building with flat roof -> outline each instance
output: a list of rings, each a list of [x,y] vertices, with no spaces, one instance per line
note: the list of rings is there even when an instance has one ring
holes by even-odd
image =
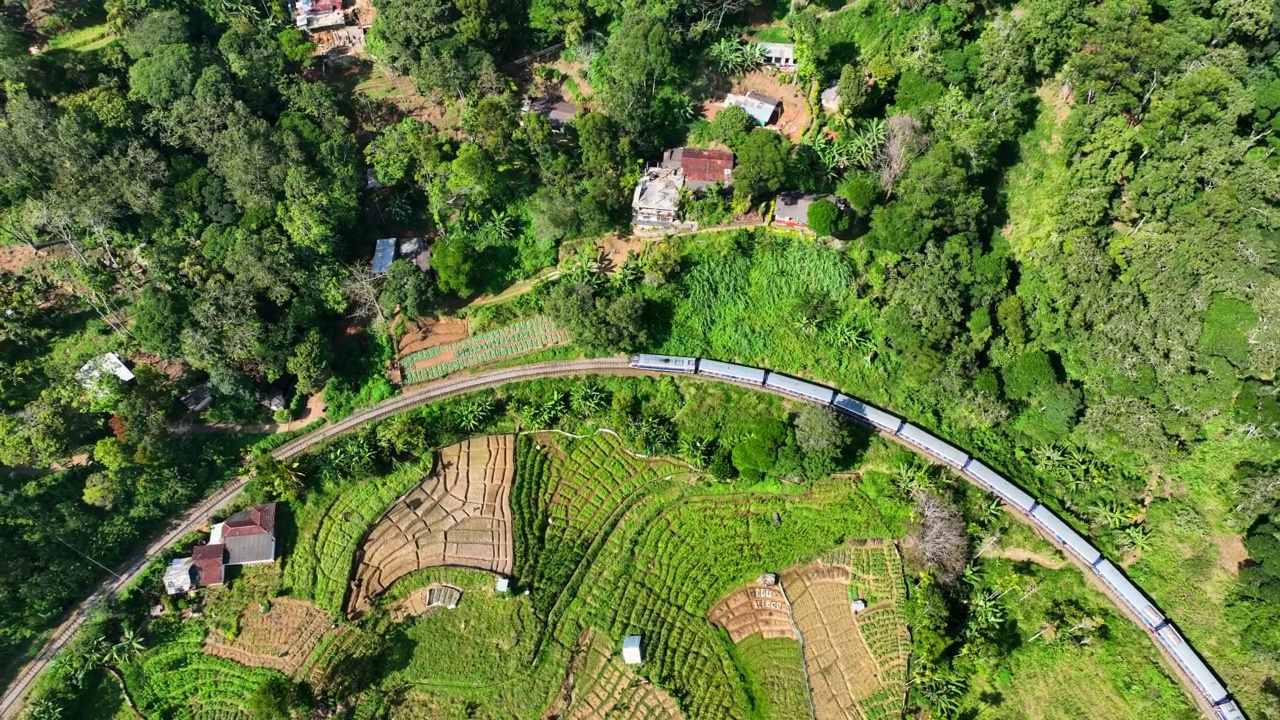
[[[93,387],[99,379],[109,375],[115,377],[122,382],[128,382],[133,380],[135,376],[124,363],[118,354],[114,352],[109,352],[95,358],[84,365],[76,372],[75,379],[83,386],[87,388]]]
[[[783,192],[778,195],[775,203],[773,223],[786,227],[808,229],[808,212],[811,205],[815,202],[822,199],[832,199],[832,196],[799,192]]]
[[[724,101],[725,107],[735,106],[742,107],[759,125],[763,126],[771,124],[779,111],[781,106],[781,102],[771,97],[752,91],[742,94],[727,94]]]
[[[164,586],[167,594],[176,595],[188,593],[195,587],[194,566],[192,558],[175,558],[167,568],[163,577]]]
[[[633,225],[640,228],[658,228],[672,226],[677,221],[680,192],[684,187],[685,180],[681,170],[658,167],[646,169],[633,194]]]
[[[558,97],[549,97],[547,98],[530,98],[525,101],[522,108],[524,112],[538,114],[546,117],[552,128],[560,131],[567,123],[573,119],[577,112],[577,107],[574,103],[566,101]]]
[[[764,49],[764,64],[786,72],[794,72],[796,68],[796,57],[794,44],[788,43],[767,43],[757,43]]]

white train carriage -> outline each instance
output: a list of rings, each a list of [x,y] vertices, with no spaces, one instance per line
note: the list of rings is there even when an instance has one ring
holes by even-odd
[[[696,358],[650,354],[638,354],[631,357],[629,361],[629,365],[636,368],[660,371],[692,374],[696,372],[698,359]]]
[[[1108,560],[1104,559],[1094,567],[1095,571],[1108,586],[1135,612],[1150,629],[1160,628],[1166,622],[1166,618],[1144,594],[1117,568]]]
[[[1204,661],[1173,626],[1168,625],[1156,633],[1158,638],[1170,651],[1182,668],[1188,673],[1210,703],[1216,706],[1229,700],[1229,695],[1225,687],[1212,672]]]
[[[1038,504],[1033,497],[977,459],[971,458],[963,471],[974,478],[980,484],[1010,504],[1028,513],[1032,512]]]
[[[1237,704],[1233,699],[1215,707],[1215,711],[1218,717],[1224,720],[1246,720],[1245,716]]]
[[[718,377],[737,382],[758,386],[763,385],[765,380],[766,371],[762,369],[702,358],[698,363],[697,374]]]
[[[1091,566],[1096,564],[1101,557],[1101,553],[1086,540],[1071,528],[1062,520],[1046,507],[1038,506],[1032,513],[1032,517],[1043,527],[1056,537],[1074,554]]]
[[[904,421],[891,414],[869,405],[853,397],[837,393],[832,404],[837,409],[889,433],[896,434],[902,426]]]
[[[765,382],[765,386],[807,400],[819,403],[825,406],[830,405],[835,395],[835,391],[826,387],[773,372],[768,372]]]
[[[904,423],[897,434],[905,440],[921,448],[939,460],[960,469],[964,467],[969,458],[965,452],[936,437],[924,430],[910,423]]]

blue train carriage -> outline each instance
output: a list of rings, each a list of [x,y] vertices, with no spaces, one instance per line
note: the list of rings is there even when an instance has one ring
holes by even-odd
[[[1051,533],[1075,555],[1091,566],[1095,566],[1102,557],[1100,552],[1047,508],[1039,505],[1032,513],[1032,517],[1043,527]]]
[[[939,460],[953,466],[957,469],[963,469],[969,458],[967,453],[934,436],[926,431],[910,423],[904,423],[898,433],[900,437],[921,448]]]
[[[1168,648],[1179,664],[1191,677],[1206,699],[1217,708],[1222,708],[1232,700],[1224,685],[1217,678],[1199,655],[1172,625],[1167,625],[1156,634],[1163,644]]]
[[[833,407],[847,414],[872,425],[891,434],[896,434],[902,426],[904,421],[891,414],[869,405],[856,398],[837,393],[833,402]]]
[[[764,382],[765,386],[799,398],[818,403],[824,406],[830,406],[836,393],[830,388],[801,380],[774,372],[769,372]]]
[[[717,377],[736,382],[757,386],[763,385],[767,371],[757,368],[703,358],[698,361],[697,374]]]
[[[971,458],[964,468],[964,472],[975,479],[978,483],[1004,500],[1011,505],[1025,512],[1030,513],[1039,505],[1033,497],[1011,482],[975,458]]]
[[[636,354],[629,359],[629,365],[634,368],[660,371],[692,374],[696,372],[697,366],[697,358],[649,354]]]
[[[1151,601],[1113,564],[1108,560],[1103,559],[1095,565],[1094,569],[1107,586],[1111,588],[1132,611],[1136,613],[1151,630],[1159,630],[1167,624],[1167,619]]]

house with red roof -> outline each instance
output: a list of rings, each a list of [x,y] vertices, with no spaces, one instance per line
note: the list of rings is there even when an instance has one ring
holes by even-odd
[[[665,150],[661,167],[668,169],[678,169],[682,171],[688,190],[697,191],[715,183],[729,185],[735,161],[734,153],[727,150],[709,150],[687,147]]]
[[[197,547],[193,550],[192,561],[196,575],[196,585],[200,587],[222,584],[225,580],[225,568],[231,566],[266,564],[275,561],[276,537],[275,530],[277,506],[276,502],[252,506],[231,516],[224,521],[213,526],[208,543]]]

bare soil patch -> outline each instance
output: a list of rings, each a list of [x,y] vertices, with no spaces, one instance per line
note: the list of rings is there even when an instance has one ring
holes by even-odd
[[[464,318],[445,317],[443,318],[422,318],[408,321],[406,333],[400,338],[398,349],[399,356],[403,357],[417,351],[462,340],[469,336],[469,322]]]
[[[764,584],[762,577],[755,582],[734,590],[714,606],[708,614],[708,618],[713,624],[725,628],[734,643],[738,643],[750,635],[759,634],[766,639],[773,638],[796,639],[790,615],[791,606],[780,586]]]
[[[211,632],[206,639],[205,650],[207,654],[225,658],[247,666],[273,668],[291,676],[296,675],[331,626],[331,619],[308,601],[280,598],[272,601],[268,612],[261,612],[259,606],[251,603],[241,612],[239,632],[234,639],[229,640],[219,632]]]
[[[430,567],[453,566],[510,574],[514,553],[509,502],[514,469],[514,435],[477,437],[442,449],[434,473],[389,508],[360,546],[346,609],[348,616],[362,615],[396,580],[412,572]]]
[[[779,74],[765,70],[757,70],[735,79],[731,92],[738,94],[752,91],[763,94],[781,101],[782,105],[779,117],[770,127],[776,129],[796,142],[811,120],[804,97],[804,88],[795,84],[785,84],[781,82]],[[724,107],[723,102],[707,103],[704,115],[709,121]]]
[[[12,273],[20,273],[37,262],[40,258],[40,253],[29,246],[24,244],[0,246],[0,270]]]
[[[1241,536],[1236,534],[1226,534],[1214,538],[1214,542],[1218,546],[1220,565],[1233,575],[1237,575],[1240,569],[1249,557],[1248,551],[1244,544]]]

